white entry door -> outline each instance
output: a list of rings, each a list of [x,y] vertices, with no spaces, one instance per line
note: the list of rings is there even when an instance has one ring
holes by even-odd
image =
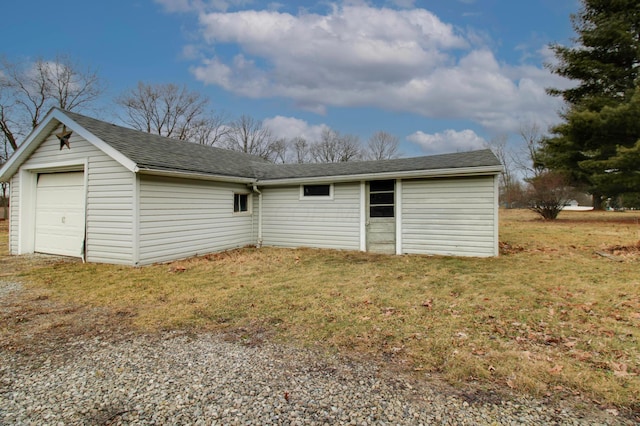
[[[85,231],[85,205],[84,172],[65,172],[63,173],[55,173],[39,174],[36,193],[35,238],[35,252],[54,254],[78,257],[82,257]]]
[[[396,248],[396,242],[395,237],[396,233],[395,220],[395,180],[385,180],[383,181],[374,181],[368,182],[367,186],[368,194],[366,231],[367,245],[367,251],[376,253],[395,254]]]

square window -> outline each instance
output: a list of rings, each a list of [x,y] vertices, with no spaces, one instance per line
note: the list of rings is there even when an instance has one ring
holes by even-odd
[[[248,212],[248,206],[249,194],[243,194],[235,193],[234,196],[234,212],[238,213],[241,212]]]

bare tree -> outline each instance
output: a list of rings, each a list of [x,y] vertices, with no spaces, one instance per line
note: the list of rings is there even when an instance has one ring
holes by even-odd
[[[223,115],[210,113],[211,114],[195,121],[187,137],[188,140],[200,144],[212,146],[221,144],[231,128],[226,123]]]
[[[247,115],[243,115],[229,125],[229,130],[225,137],[224,145],[229,149],[259,156],[270,161],[274,158],[274,144],[275,140],[268,128],[262,126],[262,123]]]
[[[5,162],[11,152],[16,150],[18,145],[13,129],[17,127],[16,123],[11,118],[10,110],[13,105],[5,104],[0,104],[0,131],[2,132],[3,144],[3,149],[2,158]],[[0,90],[2,90],[1,86]],[[1,93],[0,98],[1,100]]]
[[[289,149],[289,145],[286,139],[281,138],[276,140],[271,144],[272,152],[272,161],[275,163],[282,163],[280,164],[288,163],[289,157],[288,153]]]
[[[124,108],[126,115],[125,122],[138,130],[180,140],[192,140],[196,137],[200,141],[208,143],[213,131],[209,126],[216,128],[217,123],[212,123],[207,110],[209,99],[194,91],[189,91],[185,85],[181,87],[171,83],[151,85],[139,82],[136,88],[130,89],[116,99],[116,103]]]
[[[99,98],[104,89],[100,79],[95,71],[88,69],[84,72],[78,71],[79,66],[71,61],[67,56],[58,56],[54,62],[43,68],[47,80],[46,84],[47,88],[59,107],[68,111],[73,111],[84,107]]]
[[[329,163],[355,161],[362,158],[362,152],[359,140],[355,135],[340,135],[337,131],[330,129],[324,129],[321,135],[321,139],[311,146],[310,152],[312,157],[315,162],[324,163]]]
[[[356,161],[362,159],[362,150],[360,141],[358,137],[354,135],[347,134],[340,137],[340,145],[339,143],[340,151],[340,162]]]
[[[54,60],[48,61],[40,58],[33,62],[12,62],[3,58],[0,62],[0,130],[13,151],[17,148],[19,138],[25,135],[40,123],[44,115],[50,108],[55,106],[70,111],[86,108],[93,102],[100,97],[104,90],[102,82],[95,71],[90,68],[84,70],[67,56],[57,56]]]
[[[521,195],[522,189],[520,183],[516,177],[516,172],[514,166],[514,157],[512,152],[510,152],[507,146],[508,142],[508,137],[505,133],[492,139],[487,143],[487,147],[493,152],[503,165],[503,171],[500,176],[499,181],[499,194],[500,202],[508,208],[510,208],[523,197]]]
[[[400,154],[398,150],[400,142],[399,138],[389,133],[382,131],[376,131],[369,139],[367,143],[367,148],[364,157],[370,160],[381,160],[398,158]]]
[[[546,170],[540,151],[545,136],[537,123],[533,123],[521,126],[520,131],[520,135],[525,144],[523,153],[517,154],[515,157],[515,162],[522,172],[529,178],[538,176]]]
[[[290,140],[289,144],[290,148],[293,152],[293,162],[301,164],[302,163],[307,163],[311,162],[311,146],[305,138],[301,137],[297,137]]]

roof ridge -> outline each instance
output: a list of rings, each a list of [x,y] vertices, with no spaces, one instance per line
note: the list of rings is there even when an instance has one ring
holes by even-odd
[[[460,169],[465,168],[501,166],[500,162],[490,149],[485,149],[454,153],[449,153],[392,159],[354,161],[338,163],[299,163],[276,164],[254,155],[218,147],[184,141],[144,132],[76,113],[60,110],[68,117],[135,163],[139,169],[147,170],[184,172],[214,176],[221,175],[231,177],[268,180],[327,177],[336,176],[388,174],[412,171],[434,171],[440,169]]]

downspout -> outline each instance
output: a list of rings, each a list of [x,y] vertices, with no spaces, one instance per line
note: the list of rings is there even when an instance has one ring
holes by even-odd
[[[262,198],[262,192],[258,189],[256,184],[254,182],[253,187],[253,191],[258,194],[258,235],[256,247],[259,248],[261,247],[263,242],[262,223],[262,205],[263,207]]]

